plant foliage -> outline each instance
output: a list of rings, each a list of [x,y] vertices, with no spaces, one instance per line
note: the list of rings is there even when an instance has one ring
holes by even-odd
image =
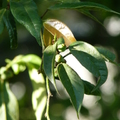
[[[45,82],[48,78],[58,93],[56,83],[56,76],[60,80],[67,92],[76,111],[78,118],[84,95],[84,94],[93,95],[100,95],[99,87],[104,84],[107,78],[108,74],[106,63],[106,61],[114,63],[115,55],[111,52],[104,48],[100,47],[95,47],[85,42],[81,41],[77,41],[74,36],[70,29],[65,24],[60,21],[56,19],[48,19],[44,21],[37,13],[37,9],[36,3],[32,0],[2,0],[2,7],[0,7],[0,34],[2,34],[5,25],[9,33],[10,43],[10,48],[17,48],[17,35],[16,22],[18,22],[24,26],[28,30],[32,36],[34,36],[38,43],[43,49],[43,54],[42,58],[32,54],[26,55],[20,55],[16,56],[13,60],[6,59],[6,66],[0,68],[0,118],[3,120],[19,120],[19,109],[17,101],[15,97],[11,91],[9,87],[9,79],[18,74],[25,71],[26,67],[27,68],[31,82],[33,86],[32,103],[35,114],[37,120],[41,120],[46,106],[46,119],[50,120],[49,113],[49,103],[50,95],[49,82]],[[96,21],[102,24],[95,16],[90,13],[90,11],[96,11],[109,12],[120,15],[120,13],[116,12],[105,6],[97,3],[89,2],[81,2],[78,0],[59,0],[59,1],[47,8],[46,7],[47,11],[66,9],[76,10],[86,15]],[[87,81],[81,79],[79,75],[67,64],[63,56],[61,56],[61,52],[66,51],[64,50],[69,49],[70,53],[64,56],[71,54],[89,71],[98,79],[96,86]]]

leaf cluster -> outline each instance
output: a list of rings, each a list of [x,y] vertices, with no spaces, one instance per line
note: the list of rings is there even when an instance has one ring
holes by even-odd
[[[111,52],[104,48],[99,47],[95,47],[83,41],[77,41],[74,36],[70,29],[65,24],[58,20],[54,19],[43,20],[43,16],[41,17],[38,15],[36,3],[32,0],[2,0],[2,4],[0,7],[0,34],[2,34],[5,25],[9,33],[10,43],[10,47],[13,49],[17,48],[18,45],[17,40],[17,35],[16,22],[18,22],[24,26],[28,30],[32,36],[34,36],[39,45],[43,48],[43,53],[42,58],[32,54],[28,55],[20,55],[16,56],[13,60],[6,59],[7,66],[0,68],[0,111],[2,111],[2,114],[0,114],[0,118],[7,120],[19,120],[18,104],[16,99],[9,87],[8,82],[9,78],[22,72],[27,68],[31,82],[33,86],[32,101],[33,108],[35,112],[36,118],[37,120],[41,120],[46,105],[46,116],[47,120],[50,120],[49,113],[49,101],[51,95],[49,85],[49,80],[53,85],[59,95],[59,92],[56,85],[56,77],[60,80],[66,90],[75,109],[78,117],[84,96],[84,94],[100,96],[100,89],[99,91],[100,86],[104,84],[107,78],[108,74],[106,63],[107,62],[115,63],[115,55]],[[55,1],[53,5],[46,9],[47,12],[55,10],[65,9],[69,9],[74,10],[86,15],[101,24],[102,24],[96,17],[92,15],[90,11],[110,12],[116,14],[120,15],[120,13],[116,12],[105,6],[97,3],[87,2],[81,2],[78,0],[59,0]],[[90,72],[97,78],[97,85],[90,84],[89,80],[82,80],[78,74],[68,65],[65,59],[70,53]],[[61,53],[67,51],[65,50],[69,50],[69,53],[67,53],[63,57]],[[51,2],[51,0],[45,0]]]

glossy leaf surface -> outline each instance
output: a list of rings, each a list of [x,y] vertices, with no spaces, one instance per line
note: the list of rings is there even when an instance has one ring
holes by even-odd
[[[16,20],[27,28],[27,29],[31,34],[32,35],[35,37],[39,45],[41,45],[40,36],[40,31],[42,26],[42,22],[37,12],[37,7],[33,0],[18,0],[20,1],[16,0],[10,0],[11,11]]]
[[[9,84],[8,83],[1,80],[0,81],[0,119],[3,120],[19,120],[19,110],[17,100],[11,91],[9,87]]]
[[[63,37],[63,38],[65,41],[66,46],[68,46],[72,43],[76,41],[76,38],[75,40],[74,36],[69,28],[63,23],[62,22],[55,19],[49,19],[45,21],[43,25],[44,25],[45,29],[49,32],[54,36],[55,34],[57,37],[58,38]],[[51,42],[47,40],[49,39],[44,39],[45,42],[43,43],[46,43],[49,42],[47,43]]]
[[[107,77],[108,74],[106,65],[104,60],[99,52],[91,45],[85,42],[79,41],[77,42],[76,42],[70,45],[69,47],[70,51],[84,67],[90,71],[93,75],[99,78],[99,79],[95,88],[94,89],[94,90],[98,88],[106,81]]]
[[[111,62],[115,60],[115,58],[116,58],[114,53],[113,53],[109,50],[105,48],[101,47],[96,47],[96,48],[103,57],[105,59],[108,61],[112,61]]]
[[[64,9],[81,9],[85,10],[100,11],[109,12],[113,13],[118,14],[120,15],[120,13],[116,12],[105,6],[101,4],[90,2],[77,2],[75,3],[59,3],[55,5],[50,7],[49,9],[51,10]]]
[[[56,84],[54,76],[54,65],[55,61],[56,49],[56,43],[52,45],[50,45],[44,50],[43,57],[43,65],[45,73],[50,81],[51,81],[55,88],[56,88]]]
[[[77,116],[78,115],[80,110],[83,99],[84,93],[84,86],[81,79],[74,70],[69,67],[68,65],[63,63],[64,64],[59,64],[57,68],[58,72],[59,79],[60,79],[64,87],[68,93],[73,104],[73,105],[75,108],[77,112]]]

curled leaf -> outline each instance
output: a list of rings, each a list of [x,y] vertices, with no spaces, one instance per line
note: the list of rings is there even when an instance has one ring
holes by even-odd
[[[47,30],[50,34],[54,36],[55,34],[57,37],[58,38],[63,37],[63,38],[65,41],[65,43],[67,47],[72,43],[76,41],[76,39],[75,39],[73,34],[69,28],[63,23],[62,22],[55,19],[50,19],[46,20],[43,24],[46,31]],[[52,43],[50,40],[52,39],[43,39],[44,41],[44,43]]]

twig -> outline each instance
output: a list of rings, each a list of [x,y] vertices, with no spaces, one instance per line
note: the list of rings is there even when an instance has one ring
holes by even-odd
[[[46,81],[47,93],[48,97],[47,95],[47,103],[45,116],[47,119],[48,120],[50,120],[49,113],[49,108],[50,98],[52,95],[50,91],[49,85],[49,81],[47,77],[46,76]]]
[[[47,9],[43,14],[41,17],[41,20],[49,10]]]

